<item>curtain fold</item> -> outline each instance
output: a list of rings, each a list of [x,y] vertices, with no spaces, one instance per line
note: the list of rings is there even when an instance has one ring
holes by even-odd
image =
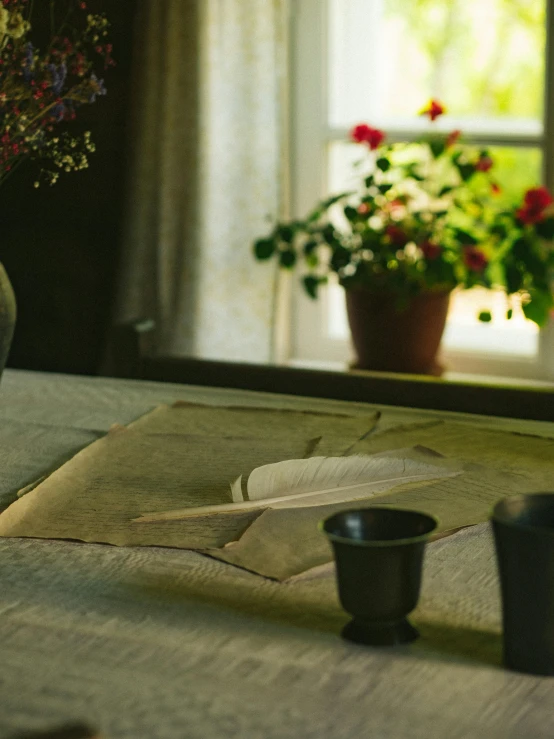
[[[273,265],[255,263],[250,245],[283,210],[286,171],[283,167],[286,144],[287,37],[289,0],[141,0],[136,41],[132,149],[129,191],[117,312],[118,321],[148,316],[156,319],[158,350],[163,353],[262,362],[272,359],[276,273]]]

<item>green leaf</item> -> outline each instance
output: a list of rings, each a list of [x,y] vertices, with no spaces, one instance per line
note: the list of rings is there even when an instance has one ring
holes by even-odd
[[[284,225],[279,227],[277,231],[277,235],[281,241],[287,243],[291,243],[294,237],[294,228],[288,225]]]
[[[541,237],[548,240],[552,240],[554,237],[554,218],[549,218],[541,222],[537,223],[535,229],[537,234]]]
[[[508,230],[505,224],[497,223],[491,226],[490,231],[491,235],[497,236],[501,239],[503,239],[507,236]]]
[[[337,272],[346,265],[350,263],[351,259],[351,252],[346,248],[342,246],[337,246],[333,251],[332,256],[330,260],[330,265],[333,271]]]
[[[492,315],[490,311],[488,310],[482,310],[478,315],[478,320],[484,323],[490,323],[492,320]]]
[[[505,275],[506,287],[508,294],[517,293],[523,286],[523,275],[516,265],[511,262],[507,262],[505,265]]]
[[[511,320],[513,316],[513,309],[511,308],[507,310],[506,316],[507,320]]]
[[[308,275],[303,278],[303,284],[304,288],[307,293],[312,299],[316,299],[318,296],[318,288],[320,284],[321,280],[319,278],[312,275]]]
[[[276,248],[276,242],[272,239],[260,239],[255,242],[254,247],[254,251],[255,257],[259,260],[266,260],[272,257],[275,252]]]
[[[286,249],[279,252],[279,260],[280,266],[285,268],[290,269],[295,266],[297,260],[297,256],[296,252],[292,249]]]
[[[314,240],[310,240],[305,243],[303,249],[304,255],[308,256],[312,254],[317,248],[318,246],[318,242]]]
[[[461,179],[466,182],[472,177],[476,170],[474,165],[469,163],[465,164],[462,164],[457,161],[455,163],[460,175]]]
[[[548,292],[535,291],[530,291],[530,301],[522,305],[523,311],[526,318],[535,322],[540,327],[544,326],[547,322],[554,303],[553,295]]]
[[[475,272],[469,272],[469,270],[466,274],[464,283],[466,288],[471,288],[477,286],[481,284],[481,277],[479,273]]]
[[[384,195],[385,194],[392,188],[392,184],[382,184],[378,186],[378,191],[379,189],[380,193]]]
[[[322,206],[324,210],[329,208],[344,198],[353,194],[352,192],[345,192],[330,197],[326,199],[322,202]]]
[[[430,262],[427,266],[436,276],[439,283],[447,283],[451,284],[456,282],[456,278],[454,272],[454,266],[440,258]]]
[[[344,209],[344,214],[346,218],[350,221],[353,221],[358,220],[359,215],[357,210],[355,207],[351,206],[346,206]]]
[[[441,197],[447,194],[453,190],[455,188],[452,186],[446,185],[441,188],[441,189],[438,194],[438,197]]]
[[[318,208],[311,212],[307,219],[308,224],[309,223],[313,223],[321,218],[322,214],[323,214],[323,210]]]
[[[478,240],[466,231],[462,229],[456,228],[454,232],[456,239],[463,245],[469,245],[473,246],[478,244]]]
[[[374,177],[375,176],[371,175],[367,177],[366,177],[364,181],[367,188],[371,187],[374,183]]]
[[[505,275],[505,267],[504,263],[498,260],[493,258],[489,264],[487,270],[488,275],[490,278],[492,284],[497,286],[504,285],[504,287],[506,282]]]
[[[523,263],[527,263],[530,252],[529,246],[526,239],[524,237],[520,237],[513,243],[512,250],[513,254],[515,258],[523,262]]]
[[[547,276],[547,265],[536,252],[533,244],[528,242],[524,237],[520,237],[514,243],[512,249],[513,256],[520,264],[520,270],[529,273],[532,277],[536,287],[541,287],[541,284],[546,282]]]
[[[432,153],[435,159],[441,156],[444,152],[446,147],[444,139],[433,138],[428,142]]]
[[[323,238],[327,243],[331,245],[335,244],[337,240],[336,237],[335,231],[332,225],[329,224],[323,228],[322,233]]]
[[[381,171],[386,172],[390,169],[391,165],[390,161],[385,157],[381,157],[376,161],[376,165]]]

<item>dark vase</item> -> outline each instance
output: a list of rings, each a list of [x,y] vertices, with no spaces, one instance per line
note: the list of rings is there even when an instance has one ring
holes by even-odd
[[[346,302],[348,318],[357,359],[356,368],[377,371],[438,375],[442,374],[442,369],[437,362],[437,355],[446,323],[450,297],[450,292],[423,292],[410,298],[405,306],[399,306],[397,296],[386,292],[377,292],[362,288],[346,290]]]
[[[3,265],[0,262],[0,377],[7,361],[15,326],[16,318],[16,305],[15,296],[9,279]]]

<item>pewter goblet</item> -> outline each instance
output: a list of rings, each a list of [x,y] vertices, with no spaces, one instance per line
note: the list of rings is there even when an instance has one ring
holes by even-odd
[[[342,636],[347,640],[371,646],[391,646],[412,641],[420,635],[406,617],[415,607],[419,598],[423,557],[426,542],[437,525],[436,519],[420,512],[382,507],[372,507],[363,509],[340,512],[322,522],[321,527],[331,542],[335,557],[339,595],[342,607],[355,618],[343,629]]]

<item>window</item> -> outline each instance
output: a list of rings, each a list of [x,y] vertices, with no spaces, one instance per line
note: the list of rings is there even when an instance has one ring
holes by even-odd
[[[348,142],[348,131],[361,120],[386,130],[390,140],[406,140],[424,131],[429,123],[413,114],[432,96],[446,103],[449,114],[435,124],[446,130],[462,129],[467,142],[485,145],[492,151],[503,198],[518,201],[526,187],[545,182],[551,189],[554,184],[554,84],[545,82],[554,76],[554,56],[549,45],[551,20],[545,0],[292,0],[292,213],[302,216],[322,195],[343,190],[352,171],[350,166],[356,147]],[[552,325],[540,331],[519,312],[508,322],[502,294],[474,290],[455,294],[443,343],[443,360],[450,371],[544,379],[553,378],[554,330]],[[319,300],[312,301],[295,288],[291,320],[291,361],[344,364],[349,356],[349,336],[341,287],[330,285]],[[493,324],[480,324],[475,316],[483,307],[492,310]]]

